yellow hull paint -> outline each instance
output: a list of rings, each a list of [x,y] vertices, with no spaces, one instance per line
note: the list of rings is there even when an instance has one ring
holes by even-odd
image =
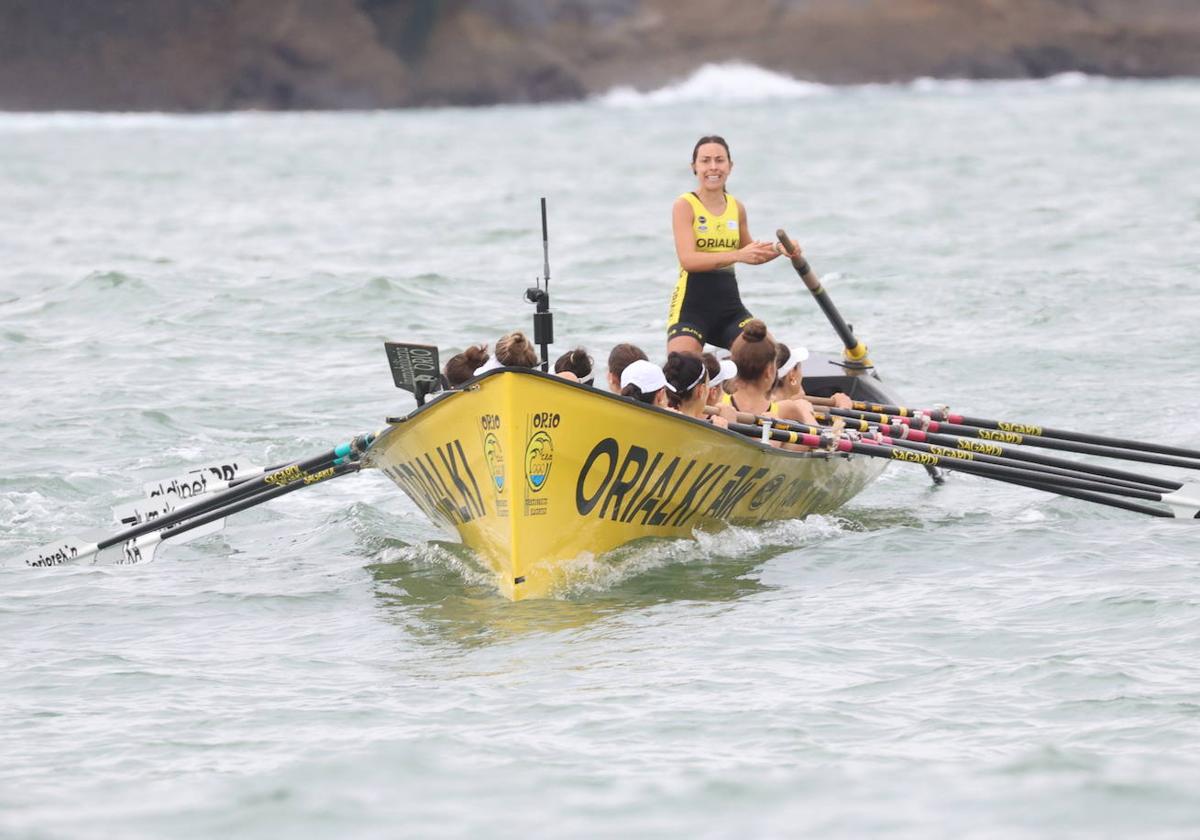
[[[687,538],[696,530],[795,518],[835,510],[867,486],[886,467],[886,460],[843,454],[785,452],[707,424],[534,371],[499,370],[473,381],[465,390],[436,399],[385,430],[367,453],[366,464],[382,470],[436,523],[454,532],[496,572],[499,590],[512,599],[548,596],[566,582],[566,568],[575,557],[601,554],[642,537]]]

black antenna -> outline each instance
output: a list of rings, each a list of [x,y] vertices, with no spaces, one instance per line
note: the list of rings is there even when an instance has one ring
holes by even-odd
[[[541,370],[548,373],[549,363],[549,345],[553,343],[553,329],[552,314],[549,310],[549,302],[548,285],[550,273],[548,255],[548,235],[546,197],[540,199],[544,258],[544,288],[540,281],[533,287],[527,288],[525,296],[528,301],[536,304],[534,319],[534,342],[540,346],[541,354]]]

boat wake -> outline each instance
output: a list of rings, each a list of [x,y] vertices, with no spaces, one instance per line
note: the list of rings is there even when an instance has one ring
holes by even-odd
[[[821,542],[855,527],[840,517],[815,515],[802,520],[787,520],[752,526],[731,526],[717,532],[696,531],[691,539],[642,539],[600,556],[584,554],[559,566],[563,582],[552,592],[552,597],[571,600],[585,600],[619,593],[623,598],[633,595],[654,596],[663,600],[705,599],[718,600],[765,588],[754,575],[755,569],[774,556],[807,545]]]
[[[782,553],[826,540],[849,531],[863,530],[861,525],[844,517],[815,515],[802,520],[788,520],[747,527],[730,526],[718,532],[696,531],[691,539],[641,539],[601,556],[587,553],[554,566],[559,583],[549,594],[550,599],[564,601],[590,601],[618,595],[622,598],[647,596],[655,600],[721,600],[765,588],[753,575],[757,566]],[[376,577],[408,600],[436,602],[467,587],[474,599],[499,592],[499,578],[475,553],[460,543],[436,541],[409,545],[391,541],[390,545],[377,546],[370,567]]]

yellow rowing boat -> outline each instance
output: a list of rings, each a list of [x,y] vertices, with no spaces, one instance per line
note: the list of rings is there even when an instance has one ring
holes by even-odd
[[[533,370],[502,368],[475,378],[461,390],[448,392],[389,425],[368,450],[364,462],[386,473],[432,521],[452,531],[496,573],[498,590],[513,600],[551,595],[566,583],[573,559],[596,556],[643,537],[689,538],[695,530],[797,518],[835,510],[864,489],[887,466],[884,460],[842,453],[785,451],[712,425]],[[873,374],[848,378],[840,389],[871,400],[885,397]]]

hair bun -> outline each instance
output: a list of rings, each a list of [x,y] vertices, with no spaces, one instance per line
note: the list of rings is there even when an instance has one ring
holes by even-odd
[[[742,332],[742,337],[745,341],[752,342],[759,342],[763,340],[767,337],[767,328],[765,323],[759,319],[752,319],[744,325]]]

